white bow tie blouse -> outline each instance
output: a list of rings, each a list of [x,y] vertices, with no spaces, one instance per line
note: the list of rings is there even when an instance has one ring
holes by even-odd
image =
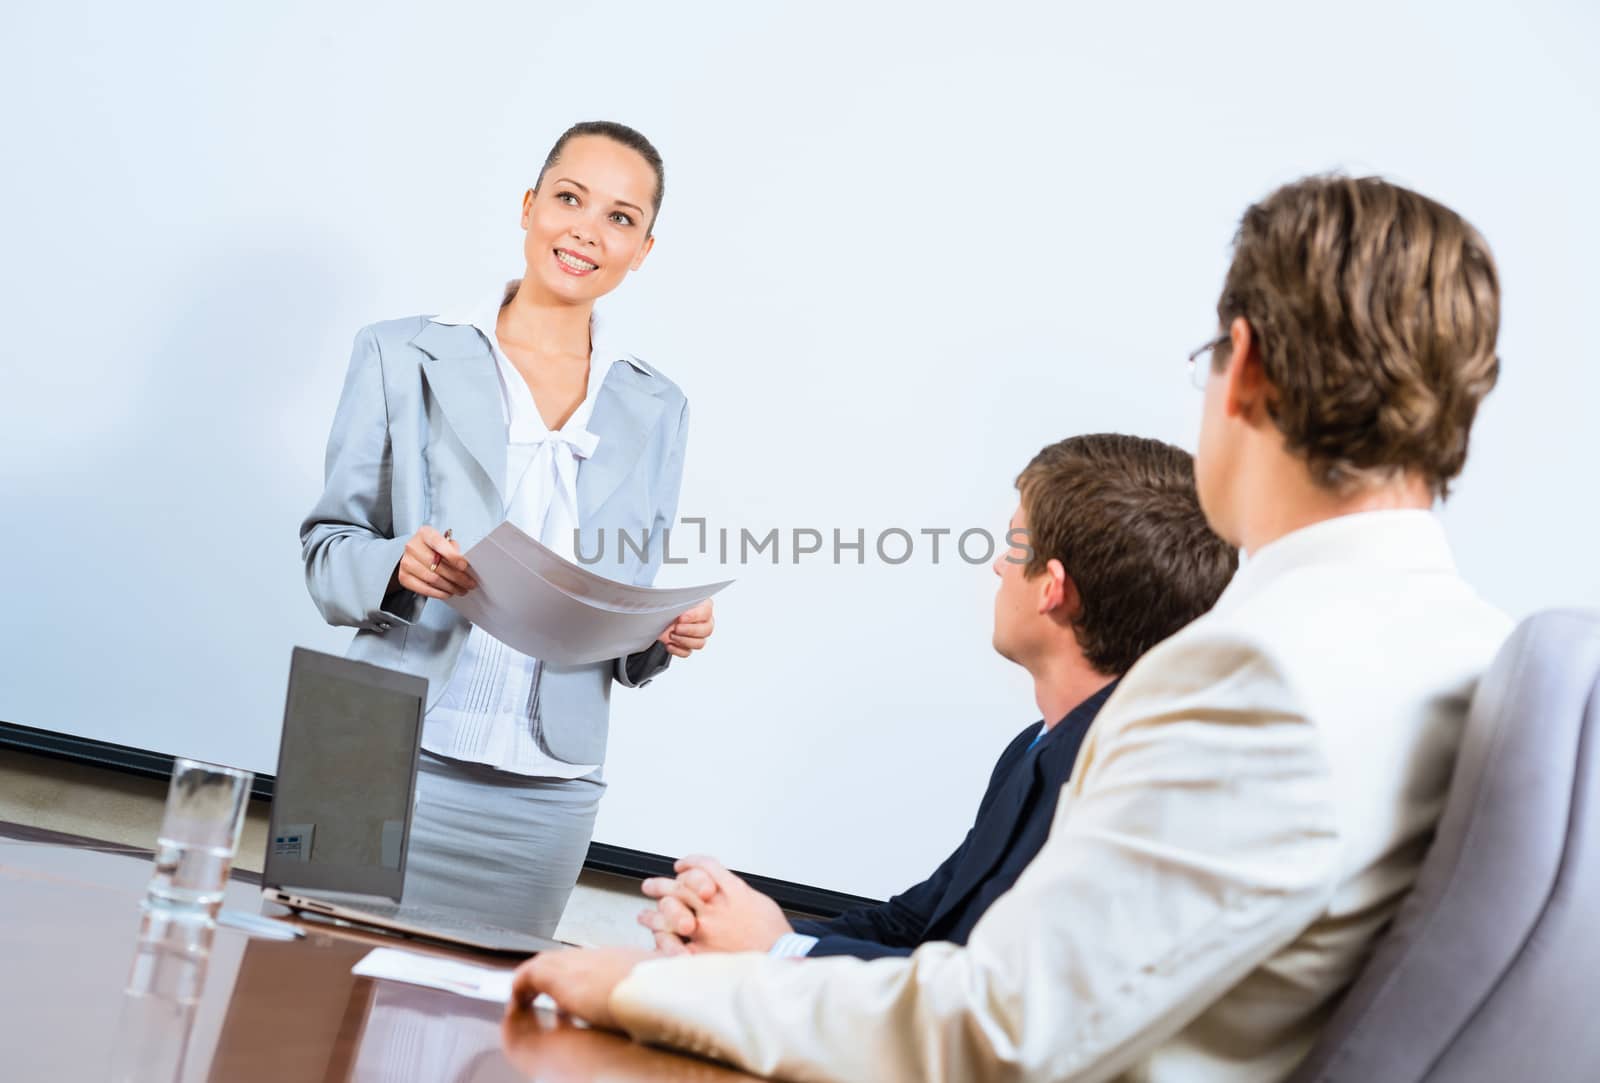
[[[574,541],[577,526],[577,477],[580,461],[593,455],[600,440],[586,428],[611,355],[602,349],[598,319],[591,332],[591,362],[585,398],[559,430],[551,431],[542,420],[528,385],[500,347],[496,332],[498,312],[516,288],[515,282],[463,318],[436,316],[433,322],[473,326],[488,340],[496,365],[508,435],[504,492],[510,494],[504,513],[507,520],[569,560],[575,560]],[[473,625],[447,686],[425,718],[422,747],[437,754],[531,777],[576,778],[595,772],[599,765],[566,763],[545,753],[534,736],[538,720],[539,661],[509,647]]]

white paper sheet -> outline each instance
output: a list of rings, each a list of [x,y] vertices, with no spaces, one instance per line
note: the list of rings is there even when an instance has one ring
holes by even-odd
[[[370,952],[351,969],[355,975],[422,986],[442,990],[473,999],[503,1004],[510,1002],[513,970],[487,967],[390,948],[377,948]],[[555,1010],[555,1002],[541,993],[534,1002],[535,1006]]]
[[[733,580],[686,588],[646,588],[620,583],[566,560],[509,522],[504,522],[465,553],[480,587],[447,603],[492,636],[525,654],[556,665],[574,665],[623,657],[647,647],[683,612],[727,587]]]

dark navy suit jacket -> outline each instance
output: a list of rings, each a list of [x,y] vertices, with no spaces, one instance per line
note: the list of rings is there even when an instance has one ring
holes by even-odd
[[[1094,717],[1115,687],[1115,680],[1080,704],[1030,749],[1029,745],[1044,726],[1042,720],[1028,727],[1009,744],[996,765],[973,826],[962,843],[928,879],[880,905],[852,910],[826,922],[795,921],[794,931],[819,938],[809,956],[846,955],[867,958],[910,955],[918,945],[934,940],[964,944],[982,915],[998,896],[1008,890],[1046,841],[1062,787],[1069,780],[1079,747]]]

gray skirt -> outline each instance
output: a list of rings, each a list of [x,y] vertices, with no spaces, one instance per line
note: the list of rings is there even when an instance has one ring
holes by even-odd
[[[407,856],[403,902],[448,907],[469,913],[487,924],[552,938],[583,865],[605,783],[593,777],[570,779],[533,778],[421,752],[415,806]]]

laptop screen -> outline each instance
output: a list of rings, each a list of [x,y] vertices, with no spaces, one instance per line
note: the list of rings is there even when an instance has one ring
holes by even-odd
[[[308,888],[400,898],[427,684],[423,679],[299,647],[293,652],[263,880],[270,887]]]

